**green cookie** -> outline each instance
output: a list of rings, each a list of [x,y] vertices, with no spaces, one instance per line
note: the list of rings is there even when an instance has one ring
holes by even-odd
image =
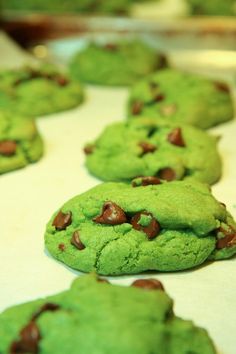
[[[57,71],[56,67],[49,65],[45,65],[38,68],[25,67],[17,70],[9,70],[0,72],[0,110],[10,110],[19,114],[36,117],[73,108],[79,105],[83,100],[83,93],[80,83],[71,80],[63,74]]]
[[[208,259],[222,259],[231,257],[236,251],[236,225],[231,217],[227,212],[225,206],[214,199],[207,185],[196,182],[178,181],[170,183],[161,183],[156,179],[150,178],[139,178],[131,185],[120,183],[105,183],[96,187],[81,195],[77,196],[69,201],[58,211],[53,215],[47,226],[45,237],[46,247],[52,256],[69,266],[75,269],[86,272],[95,271],[100,274],[111,275],[139,273],[147,270],[174,271],[186,269],[198,266]]]
[[[209,128],[218,124],[223,123],[232,119],[234,114],[233,109],[233,105],[228,86],[222,83],[212,81],[194,74],[185,73],[172,69],[166,69],[149,76],[135,85],[131,90],[128,106],[128,113],[129,117],[136,118],[140,116],[152,117],[156,118],[161,117],[176,124],[185,123],[193,125],[203,129]]]
[[[112,43],[103,44],[90,43],[87,47],[76,54],[72,59],[70,65],[71,76],[82,81],[94,84],[117,86],[124,86],[133,84],[134,82],[161,67],[164,65],[163,55],[159,54],[147,44],[140,40],[122,40]]]
[[[212,1],[212,0],[208,1],[202,0],[186,0],[187,2],[190,6],[190,10],[193,15],[208,15],[227,16],[231,16],[236,15],[236,1],[234,0],[216,0]]]
[[[97,279],[92,275],[79,277],[74,281],[70,289],[59,294],[10,308],[0,315],[0,354],[28,353],[49,354],[106,354],[110,353],[121,354],[216,354],[213,343],[204,329],[197,327],[190,321],[183,320],[173,314],[173,302],[165,292],[161,283],[155,279],[145,279],[134,282],[131,287],[114,286],[102,279]]]
[[[35,123],[32,119],[11,115],[8,113],[0,113],[0,174],[1,174],[24,167],[29,164],[35,162],[40,159],[43,153],[43,143],[39,134],[38,133]]]
[[[159,119],[149,119],[142,118],[110,125],[104,131],[95,141],[87,145],[84,150],[86,154],[86,165],[91,173],[105,181],[128,181],[138,176],[157,176],[168,181],[176,179],[194,179],[211,184],[215,183],[220,178],[221,172],[221,161],[216,147],[217,139],[203,131],[194,127],[185,125],[175,125]]]

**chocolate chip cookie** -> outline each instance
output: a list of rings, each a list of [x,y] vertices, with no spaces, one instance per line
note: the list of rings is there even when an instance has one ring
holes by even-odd
[[[4,110],[8,110],[21,115],[34,117],[62,111],[76,107],[83,101],[84,95],[80,84],[71,79],[67,76],[59,72],[56,67],[49,65],[44,65],[38,68],[26,67],[15,70],[9,70],[0,72],[0,111]]]
[[[99,43],[91,43],[85,48],[79,51],[72,59],[70,65],[71,76],[85,82],[102,85],[121,86],[125,86],[133,84],[134,82],[159,68],[160,68],[166,65],[163,55],[157,52],[142,40],[119,40],[119,41],[101,44]]]
[[[166,293],[162,284],[157,279],[139,279],[128,287],[113,285],[104,279],[99,279],[92,275],[79,277],[74,281],[70,289],[59,294],[13,307],[0,314],[0,352],[13,354],[22,353],[36,353],[41,354],[52,353],[63,354],[67,353],[74,354],[103,354],[107,353],[138,354],[216,354],[214,346],[206,331],[194,325],[191,321],[183,320],[175,315],[173,311],[173,302]]]
[[[152,117],[156,118],[161,117],[167,121],[179,124],[184,123],[190,124],[198,127],[202,129],[206,129],[221,123],[227,122],[233,118],[234,114],[232,101],[229,88],[226,83],[216,82],[212,81],[194,74],[186,73],[172,69],[166,69],[151,75],[139,82],[131,89],[128,105],[128,116],[132,118],[137,118],[141,116]]]
[[[134,180],[132,184],[114,183],[104,183],[72,199],[66,203],[53,215],[47,226],[45,236],[45,244],[48,251],[58,260],[75,269],[86,272],[95,271],[100,274],[111,275],[139,273],[147,270],[174,271],[192,268],[197,266],[209,259],[215,260],[228,258],[236,253],[236,225],[223,204],[218,202],[211,194],[208,186],[199,182],[177,181],[171,183],[163,182],[153,177],[145,177]]]
[[[41,138],[37,130],[35,123],[32,119],[20,117],[6,113],[0,113],[0,174],[15,170],[23,167],[40,159],[43,153],[43,143]]]
[[[181,124],[177,125],[158,119],[151,119],[142,118],[114,124],[107,127],[95,141],[87,144],[84,149],[86,156],[86,166],[91,173],[101,179],[107,181],[129,181],[138,176],[155,176],[168,181],[184,179],[194,179],[211,184],[215,183],[219,178],[221,174],[221,161],[217,149],[217,139],[203,131],[195,127]]]

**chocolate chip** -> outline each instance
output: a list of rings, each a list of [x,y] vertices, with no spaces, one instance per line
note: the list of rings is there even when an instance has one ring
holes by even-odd
[[[116,44],[112,43],[109,43],[105,44],[104,48],[109,51],[117,51],[118,47]]]
[[[160,102],[164,100],[165,98],[164,94],[160,94],[162,93],[155,95],[154,99],[152,100],[155,102]]]
[[[234,230],[231,226],[229,230],[229,231],[222,229],[224,228],[220,228],[216,231],[223,233],[225,236],[225,237],[218,239],[216,244],[216,248],[218,249],[229,248],[235,246],[236,246],[236,230]]]
[[[39,351],[38,343],[41,338],[39,330],[36,324],[32,321],[26,326],[21,330],[20,335],[21,339],[19,341],[15,341],[11,344],[10,349],[10,354],[23,354],[28,353],[37,354]]]
[[[141,113],[143,108],[143,103],[140,101],[137,101],[133,102],[131,109],[131,111],[133,115],[137,115]]]
[[[147,177],[142,177],[141,180],[141,186],[156,185],[161,184],[161,182],[159,178],[153,176],[149,176]],[[132,181],[132,185],[133,187],[137,187],[138,185],[138,183],[137,185],[135,181],[136,180]]]
[[[101,283],[105,283],[110,284],[110,283],[107,279],[103,278],[97,277],[97,282]]]
[[[63,253],[65,250],[65,244],[64,243],[60,243],[58,246],[58,249],[62,251]]]
[[[86,247],[85,246],[80,239],[79,231],[75,231],[73,234],[71,241],[71,244],[75,246],[77,249],[82,250]]]
[[[11,156],[15,154],[16,153],[17,145],[15,141],[7,140],[0,142],[0,155],[9,156]]]
[[[132,284],[133,287],[144,288],[142,289],[149,290],[160,290],[164,291],[165,290],[163,285],[162,284],[159,280],[150,278],[151,279],[141,279],[135,280]]]
[[[174,104],[171,104],[163,106],[160,108],[160,112],[163,116],[168,117],[174,114],[177,110],[177,106]]]
[[[40,309],[36,312],[35,313],[32,317],[32,321],[35,321],[42,313],[47,312],[54,312],[60,309],[60,306],[56,304],[52,303],[44,303],[46,304],[42,305]]]
[[[92,154],[94,152],[95,146],[93,145],[89,145],[85,146],[83,150],[86,155]]]
[[[121,224],[127,222],[127,218],[124,211],[116,204],[111,201],[109,201],[103,204],[102,214],[92,219],[96,222],[98,223],[105,224],[116,225]]]
[[[160,170],[159,170],[157,175],[160,179],[165,180],[169,182],[174,180],[176,179],[176,175],[175,171],[171,168],[167,167],[168,168],[164,168]]]
[[[72,220],[72,213],[70,211],[66,213],[64,213],[61,211],[59,211],[59,212],[53,221],[52,225],[55,226],[56,230],[60,231],[63,230],[64,230],[71,224]]]
[[[181,128],[175,128],[169,133],[167,139],[171,144],[181,147],[185,147],[185,143],[183,139],[182,132]]]
[[[214,84],[217,90],[225,93],[229,93],[230,91],[229,87],[226,83],[220,82],[215,82]]]
[[[149,153],[153,153],[157,148],[155,145],[148,142],[141,142],[138,144],[142,149],[142,155]]]
[[[62,86],[67,86],[69,82],[70,81],[66,78],[62,76],[60,77],[58,77],[54,80],[56,81],[58,85],[64,87]]]
[[[138,230],[139,231],[143,231],[148,237],[148,239],[152,239],[156,237],[159,234],[160,230],[160,225],[156,219],[155,219],[151,213],[147,212],[143,211],[145,212],[139,212],[132,217],[131,219],[131,223],[134,229]],[[151,219],[148,225],[146,226],[142,226],[139,222],[142,216],[142,215],[151,216]]]

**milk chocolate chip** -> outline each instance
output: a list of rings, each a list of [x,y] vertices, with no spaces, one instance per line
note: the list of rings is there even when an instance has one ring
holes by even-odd
[[[169,182],[174,180],[176,179],[176,175],[175,171],[171,168],[167,167],[167,168],[162,169],[158,171],[158,174],[157,174],[159,178],[165,180]]]
[[[143,211],[144,212],[139,212],[132,217],[131,222],[132,225],[134,229],[145,232],[149,240],[154,238],[159,234],[160,230],[160,225],[156,219],[155,219],[151,213]],[[149,224],[146,226],[142,226],[139,222],[142,216],[142,215],[151,216],[151,218]]]
[[[97,216],[98,217],[93,218],[93,221],[103,224],[118,225],[127,222],[127,218],[124,211],[115,203],[111,202],[113,201],[107,201],[103,206],[102,212],[101,215]]]
[[[71,241],[71,244],[75,246],[77,249],[82,250],[86,247],[85,246],[80,239],[79,231],[75,231],[73,234]]]
[[[55,226],[56,230],[60,231],[63,230],[64,230],[71,224],[72,220],[72,213],[70,212],[64,213],[61,211],[59,211],[59,212],[53,221],[52,225]]]
[[[132,285],[134,287],[142,288],[146,290],[160,290],[164,291],[164,287],[160,281],[159,280],[150,278],[151,279],[138,279],[133,282]]]
[[[181,147],[185,147],[185,143],[183,139],[181,128],[175,128],[169,133],[167,139],[171,144]]]
[[[11,156],[15,154],[16,153],[17,145],[15,141],[10,140],[0,141],[0,155],[9,156]]]

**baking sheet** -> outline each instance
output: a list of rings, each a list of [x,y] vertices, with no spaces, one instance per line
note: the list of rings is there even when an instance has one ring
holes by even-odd
[[[84,144],[98,135],[107,124],[123,119],[125,115],[125,104],[128,94],[127,89],[115,89],[94,87],[90,86],[87,90],[87,99],[85,104],[78,108],[67,112],[38,119],[38,125],[45,142],[45,156],[41,161],[24,169],[0,176],[0,270],[0,311],[9,306],[58,292],[67,289],[74,278],[81,273],[71,270],[54,260],[44,251],[43,236],[45,225],[52,213],[67,200],[75,195],[85,191],[99,183],[97,179],[89,175],[84,166],[84,156],[82,150]],[[236,258],[230,260],[213,263],[192,271],[165,274],[159,273],[151,273],[163,282],[167,291],[175,301],[175,311],[181,317],[194,320],[195,323],[206,328],[215,342],[221,354],[235,354],[236,343],[235,338],[236,308],[235,296],[236,292]],[[221,181],[212,188],[214,195],[221,201],[227,204],[229,210],[236,216],[236,146],[235,142],[236,130],[236,121],[234,121],[212,130],[217,134],[223,135],[220,141],[220,151],[224,159],[224,172]],[[1,60],[5,64],[10,53],[12,65],[29,60],[21,52],[0,34],[0,42]],[[132,276],[110,277],[112,283],[128,285],[135,279],[139,277],[150,277],[150,273],[140,276]]]

